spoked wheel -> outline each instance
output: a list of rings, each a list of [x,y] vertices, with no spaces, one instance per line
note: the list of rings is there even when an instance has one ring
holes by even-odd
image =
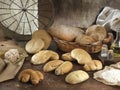
[[[34,31],[39,29],[40,28],[44,29],[45,27],[45,29],[49,27],[52,24],[54,16],[54,7],[51,1],[49,0],[0,0],[0,22],[1,22],[3,26],[12,31],[18,34],[23,35],[31,35]]]

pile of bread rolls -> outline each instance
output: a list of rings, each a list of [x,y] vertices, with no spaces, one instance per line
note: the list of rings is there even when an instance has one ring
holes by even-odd
[[[92,59],[91,55],[84,50],[79,48],[75,48],[77,49],[73,49],[71,52],[63,54],[61,58],[66,61],[66,60],[69,61],[77,61],[79,65],[80,64],[85,65],[83,67],[85,71],[91,71],[98,70],[102,69],[103,65],[102,67],[102,62],[100,60],[96,60]]]
[[[42,50],[32,56],[31,61],[32,64],[37,65],[35,64],[39,65],[37,64],[43,64],[43,71],[45,72],[49,72],[54,71],[55,75],[63,75],[68,73],[70,73],[66,76],[65,81],[70,84],[75,84],[80,83],[88,79],[89,77],[88,73],[85,71],[91,71],[98,70],[102,69],[102,65],[101,61],[97,60],[92,60],[92,58],[89,53],[88,54],[85,50],[77,48],[75,50],[74,48],[71,52],[62,54],[61,59],[60,58],[59,54],[54,51],[50,50]],[[84,72],[83,70],[79,70],[70,72],[72,70],[73,66],[72,61],[76,61],[79,63],[77,64],[82,64],[83,66]]]
[[[31,58],[31,63],[35,65],[38,65],[43,64],[43,71],[45,72],[49,72],[54,71],[55,75],[63,75],[69,73],[66,77],[65,80],[67,83],[72,84],[76,84],[84,81],[88,79],[89,77],[88,73],[85,71],[91,71],[98,70],[102,69],[102,65],[101,61],[97,60],[92,60],[92,58],[88,52],[82,49],[78,48],[74,49],[70,52],[62,54],[62,56],[58,56],[60,55],[56,52],[51,50],[47,50],[50,45],[52,39],[50,35],[47,33],[49,32],[51,35],[67,41],[75,41],[81,44],[89,44],[93,42],[100,41],[98,40],[103,40],[106,36],[106,31],[103,26],[98,25],[94,25],[87,29],[86,32],[85,32],[79,28],[69,27],[63,25],[58,27],[57,26],[53,28],[52,27],[48,30],[48,32],[44,30],[39,30],[34,32],[30,41],[27,42],[25,48],[28,53],[33,54],[33,55]],[[83,70],[79,70],[70,72],[72,70],[73,66],[72,61],[77,61],[78,64],[83,64],[83,66],[84,72]],[[21,81],[20,77],[19,78]]]
[[[62,25],[58,26],[52,26],[48,31],[49,34],[50,32],[51,36],[52,36],[62,40],[74,42],[76,42],[80,44],[87,45],[85,44],[90,44],[95,42],[103,40],[106,36],[107,34],[106,30],[103,26],[99,25],[93,25],[87,28],[87,30],[85,31],[80,28],[68,26]]]

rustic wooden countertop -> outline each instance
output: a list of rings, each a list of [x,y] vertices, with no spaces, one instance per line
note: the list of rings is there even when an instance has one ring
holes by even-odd
[[[65,77],[68,74],[61,76],[56,76],[54,73],[54,72],[47,73],[43,72],[42,67],[43,69],[43,65],[32,65],[30,62],[30,60],[31,56],[30,56],[27,58],[26,59],[21,70],[19,71],[21,71],[27,68],[36,69],[41,71],[44,75],[45,79],[37,85],[33,85],[30,83],[23,83],[19,81],[17,77],[18,77],[18,73],[15,78],[15,79],[7,81],[0,83],[0,90],[120,90],[120,87],[116,86],[109,86],[97,81],[93,79],[93,73],[95,72],[88,72],[90,76],[90,78],[86,81],[79,84],[73,85],[68,84],[64,81]],[[82,69],[82,65],[81,67],[78,63],[77,65],[77,62],[73,62],[74,66],[72,70],[72,71],[80,69]],[[92,55],[94,59],[97,59],[97,55],[99,54],[96,54]],[[53,46],[51,47],[54,48],[55,51],[55,47]],[[57,52],[60,52],[58,49]]]

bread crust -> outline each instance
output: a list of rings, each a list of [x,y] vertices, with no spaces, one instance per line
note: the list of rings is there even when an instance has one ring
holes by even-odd
[[[31,81],[32,84],[36,85],[37,84],[44,79],[44,77],[42,73],[40,71],[36,70],[28,69],[23,70],[20,74],[19,73],[18,79],[23,82],[26,83],[29,81]]]
[[[94,43],[95,41],[92,37],[85,35],[84,35],[81,37],[78,36],[75,40],[75,42],[79,43],[81,45],[85,45]]]
[[[35,31],[32,36],[32,38],[36,38],[34,39],[38,38],[37,39],[39,38],[43,40],[45,44],[43,49],[48,49],[49,45],[50,46],[52,38],[51,37],[46,30],[44,30],[40,29],[40,30]]]
[[[74,27],[62,25],[58,25],[60,26],[52,26],[52,27],[48,29],[48,33],[52,34],[50,35],[57,38],[58,38],[62,40],[69,41],[73,41],[78,35],[81,36],[83,35],[84,31],[82,29]]]
[[[33,39],[29,40],[25,46],[25,49],[28,53],[33,54],[37,53],[44,48],[45,44],[43,40],[39,38],[40,39]]]
[[[72,70],[73,66],[73,65],[70,61],[66,61],[60,65],[55,71],[55,74],[58,75],[62,75],[67,73]]]
[[[63,56],[61,58],[66,61],[73,61],[75,60],[71,57],[71,53],[66,53],[61,55]]]
[[[43,70],[44,72],[48,72],[53,71],[61,65],[64,61],[60,60],[52,60],[54,61],[50,61],[44,65]]]
[[[88,52],[82,49],[78,48],[74,49],[71,51],[71,53],[72,58],[74,58],[76,60],[78,60],[76,61],[80,64],[84,64],[89,62],[93,59],[92,58]]]
[[[65,81],[70,84],[77,84],[87,80],[89,77],[88,73],[82,70],[77,70],[75,71],[74,71],[70,73],[65,77]]]
[[[83,66],[84,70],[89,71],[99,70],[102,69],[103,65],[102,67],[102,62],[98,60],[92,60],[91,62],[87,63]]]
[[[47,62],[49,60],[58,60],[59,58],[59,57],[58,53],[55,52],[51,50],[42,50],[32,56],[31,61],[32,64],[43,64]]]

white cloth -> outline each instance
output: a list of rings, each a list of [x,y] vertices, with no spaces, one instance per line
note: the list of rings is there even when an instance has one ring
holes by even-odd
[[[104,7],[104,8],[98,16],[96,22],[96,24],[99,24],[103,26],[108,30],[106,31],[113,30],[119,30],[120,28],[120,10],[111,8],[112,7]]]
[[[95,72],[93,78],[96,79],[96,80],[108,85],[115,85],[120,86],[120,62],[116,63],[118,64],[113,64],[109,66],[104,66],[106,67],[102,70]]]

